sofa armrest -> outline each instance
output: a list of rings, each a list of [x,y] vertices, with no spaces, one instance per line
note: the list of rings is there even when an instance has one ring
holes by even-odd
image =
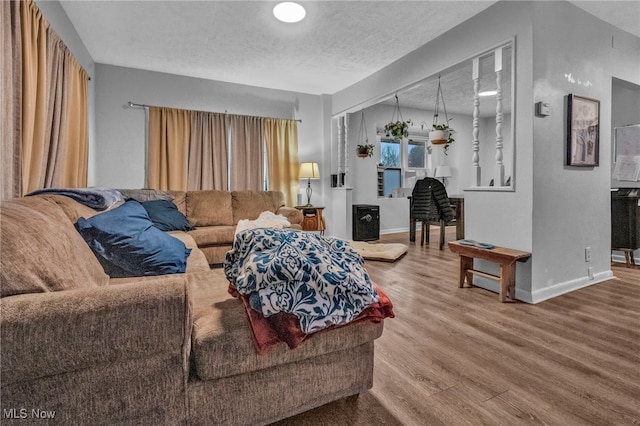
[[[83,369],[126,359],[141,358],[163,353],[182,353],[184,368],[188,368],[190,333],[192,320],[189,304],[187,280],[185,275],[171,275],[97,288],[17,295],[0,299],[0,336],[1,372],[3,383],[8,384]]]
[[[303,221],[304,217],[301,211],[295,208],[289,207],[280,207],[276,213],[283,216],[293,225],[301,225]]]

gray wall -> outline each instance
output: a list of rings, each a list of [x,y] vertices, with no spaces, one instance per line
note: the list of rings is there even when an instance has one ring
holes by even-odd
[[[515,38],[516,83],[515,100],[515,192],[465,191],[466,237],[532,252],[532,259],[518,266],[517,297],[528,302],[537,302],[611,277],[610,262],[610,213],[609,202],[611,163],[611,89],[613,76],[637,84],[640,77],[640,39],[618,30],[567,2],[499,2],[471,19],[377,73],[333,96],[333,113],[339,114],[413,83],[511,38]],[[601,137],[600,166],[592,168],[569,168],[564,165],[565,139],[565,102],[569,92],[601,100]],[[550,102],[552,114],[545,118],[534,117],[534,104],[538,101]],[[564,76],[569,73],[592,82],[592,86],[575,86]],[[585,263],[584,250],[588,245],[592,251],[592,262]],[[481,281],[482,285],[495,290],[495,282]],[[587,277],[590,266],[594,279]],[[488,264],[479,267],[491,269]]]
[[[326,99],[319,96],[247,86],[114,66],[97,64],[96,78],[97,150],[99,160],[96,175],[100,186],[142,188],[145,183],[145,110],[126,108],[128,101],[141,104],[197,110],[272,117],[303,119],[299,126],[299,161],[316,161],[320,163],[322,176],[328,178],[329,172],[323,169],[329,162],[324,160],[324,126],[323,118]],[[314,182],[314,200],[323,200],[324,180]]]
[[[535,231],[533,241],[534,261],[532,295],[534,299],[543,299],[560,292],[585,286],[611,276],[610,266],[611,256],[610,198],[612,110],[612,82],[614,77],[623,78],[638,83],[640,78],[640,40],[611,26],[567,3],[555,3],[535,2],[534,7],[534,100],[550,102],[552,114],[545,118],[536,118],[534,122],[534,158],[533,227]],[[565,167],[566,96],[570,93],[600,100],[600,167]],[[585,262],[585,247],[592,247],[592,262]],[[592,268],[594,279],[589,279],[588,268]],[[570,73],[575,78],[569,79],[565,76]]]

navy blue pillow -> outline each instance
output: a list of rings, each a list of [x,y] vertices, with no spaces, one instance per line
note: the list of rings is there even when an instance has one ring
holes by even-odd
[[[185,231],[189,231],[195,229],[188,220],[178,209],[172,201],[159,199],[143,202],[141,204],[147,212],[150,219],[157,228],[163,231],[172,231],[176,230]]]
[[[127,201],[119,207],[96,215],[88,219],[81,218],[75,223],[76,228],[94,252],[105,268],[106,272],[112,277],[161,275],[185,272],[187,258],[191,251],[179,240],[153,226],[146,211],[138,201]]]

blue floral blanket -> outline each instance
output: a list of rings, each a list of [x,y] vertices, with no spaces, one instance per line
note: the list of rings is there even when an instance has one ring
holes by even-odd
[[[312,333],[333,325],[343,325],[350,322],[369,306],[379,301],[379,296],[363,266],[364,260],[345,240],[320,236],[313,233],[289,229],[260,228],[243,231],[235,236],[233,248],[226,255],[224,269],[231,286],[239,293],[248,296],[252,308],[267,317],[281,312],[293,314],[299,319],[301,330],[306,333]]]

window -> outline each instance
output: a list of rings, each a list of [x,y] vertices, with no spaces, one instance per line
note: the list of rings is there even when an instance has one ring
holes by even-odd
[[[429,160],[429,153],[430,153],[427,134],[415,133],[410,133],[409,138],[404,138],[399,141],[386,138],[384,136],[380,138],[380,157],[378,179],[378,196],[383,197],[388,197],[393,193],[393,189],[403,187],[407,188],[414,186],[416,177],[423,177],[428,174]]]
[[[426,140],[409,139],[407,145],[407,169],[426,169]]]
[[[380,152],[381,153],[380,164],[385,167],[401,167],[401,142],[387,139],[382,139]]]

